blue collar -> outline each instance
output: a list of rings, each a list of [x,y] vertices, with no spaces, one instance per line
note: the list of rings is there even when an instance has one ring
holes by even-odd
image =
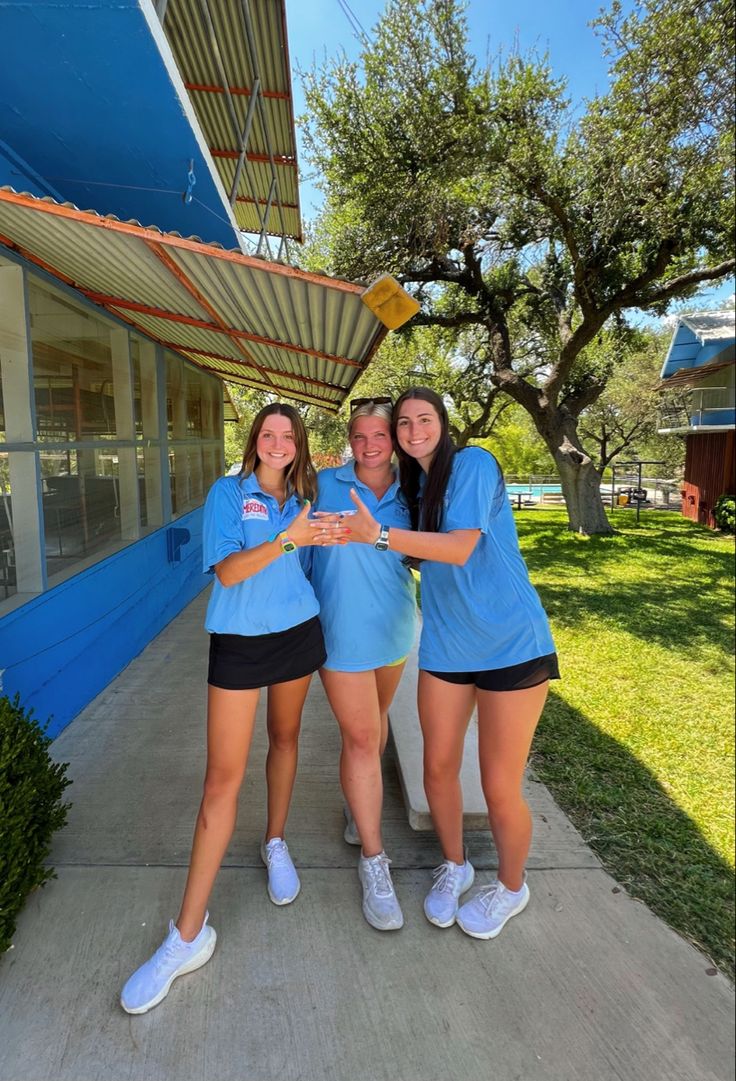
[[[336,469],[336,479],[370,490],[357,476],[355,469],[356,464],[354,460],[350,460]],[[393,481],[382,498],[393,497],[397,494],[398,486],[398,470],[392,467],[394,475]]]

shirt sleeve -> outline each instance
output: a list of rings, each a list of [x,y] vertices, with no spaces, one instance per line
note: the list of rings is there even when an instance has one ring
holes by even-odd
[[[205,505],[203,529],[203,568],[206,573],[213,573],[214,566],[234,552],[240,551],[245,547],[242,523],[242,497],[238,484],[224,478],[216,482],[209,491]]]
[[[505,503],[505,488],[501,471],[494,457],[480,448],[468,448],[456,454],[446,494],[446,504],[443,525],[443,531],[467,529],[478,529],[482,532],[489,532],[490,524]]]

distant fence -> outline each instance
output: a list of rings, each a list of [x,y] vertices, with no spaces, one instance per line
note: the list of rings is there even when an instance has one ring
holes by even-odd
[[[520,507],[524,504],[551,504],[565,502],[561,495],[562,488],[559,475],[528,474],[524,475],[505,474],[505,480],[507,489],[514,502]],[[642,477],[642,487],[646,492],[647,503],[661,507],[680,509],[682,481],[676,478],[662,478]],[[616,493],[612,493],[611,479],[604,479],[601,483],[601,493],[606,501],[610,502],[612,496],[624,489],[638,487],[638,476],[637,472],[625,473],[616,471]]]

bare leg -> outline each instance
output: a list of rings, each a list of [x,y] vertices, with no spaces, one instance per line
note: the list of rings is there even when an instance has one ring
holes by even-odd
[[[176,924],[183,940],[190,941],[197,935],[203,923],[210,893],[235,826],[238,795],[247,764],[259,694],[258,690],[227,690],[208,686],[207,764],[203,795],[196,823],[188,876],[181,908]]]
[[[268,800],[268,818],[265,841],[277,837],[283,838],[296,774],[298,758],[298,741],[303,707],[312,677],[310,675],[299,679],[273,685],[268,690],[267,724],[269,741],[266,769]]]
[[[418,707],[424,742],[424,785],[433,821],[445,859],[460,864],[464,863],[462,791],[459,778],[462,761],[464,741],[475,698],[475,685],[460,685],[447,682],[420,670],[418,688]]]
[[[375,670],[376,686],[377,687],[381,720],[380,747],[380,756],[384,753],[388,740],[389,722],[388,717],[391,704],[405,667],[405,662],[399,665],[382,667]]]
[[[368,858],[382,852],[381,819],[383,792],[380,758],[381,720],[376,674],[373,670],[362,672],[345,672],[323,669],[319,672],[331,707],[341,729],[342,747],[340,762],[340,776],[342,788],[355,820],[362,845],[362,854]]]
[[[534,732],[546,700],[549,685],[547,681],[535,687],[507,692],[478,691],[479,738],[479,754],[482,785],[488,808],[490,824],[499,859],[498,879],[510,890],[517,891],[522,887],[524,869],[531,841],[532,823],[530,811],[522,793],[522,780]]]

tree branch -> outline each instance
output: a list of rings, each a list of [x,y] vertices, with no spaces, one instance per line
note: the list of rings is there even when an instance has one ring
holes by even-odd
[[[651,293],[647,297],[642,299],[639,305],[642,308],[668,300],[675,296],[684,288],[690,285],[697,284],[704,281],[711,281],[723,277],[736,268],[736,259],[729,259],[713,267],[700,268],[679,276]]]

